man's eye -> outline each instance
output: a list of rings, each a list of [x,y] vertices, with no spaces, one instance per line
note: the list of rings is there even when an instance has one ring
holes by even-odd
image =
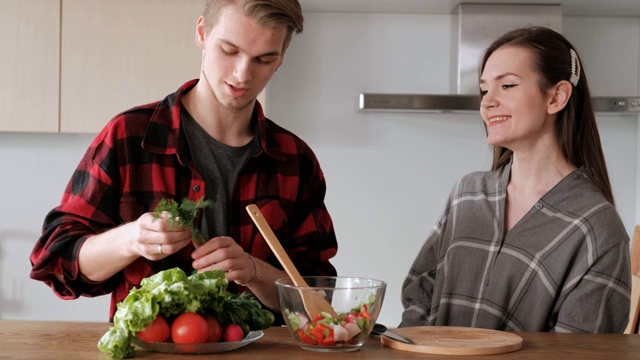
[[[221,49],[224,54],[231,55],[235,54],[238,52],[234,49],[228,48],[223,48],[225,47],[221,48]]]
[[[256,61],[257,62],[261,64],[268,64],[274,61],[275,59],[276,58],[269,57],[267,58],[257,58]]]
[[[480,92],[481,96],[485,96],[488,92],[488,90],[482,90],[481,88]]]

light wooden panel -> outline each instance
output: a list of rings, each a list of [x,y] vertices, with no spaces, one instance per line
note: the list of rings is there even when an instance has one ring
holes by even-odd
[[[625,332],[627,334],[638,334],[638,322],[640,314],[640,225],[635,225],[631,248],[631,262],[632,284],[630,315],[630,319]]]
[[[58,132],[59,98],[59,56],[60,0],[0,0],[0,92],[0,131],[19,132]]]
[[[206,0],[64,0],[62,7],[61,123],[61,133],[96,133],[116,114],[133,106],[161,99],[188,80],[199,77],[201,52],[195,45],[195,26]]]
[[[634,232],[632,240],[631,249],[631,271],[633,275],[640,276],[640,225],[636,225],[634,228]]]
[[[637,334],[638,324],[638,318],[640,314],[640,277],[632,273],[632,283],[631,285],[632,289],[631,294],[630,315],[629,322],[624,332],[626,334]]]

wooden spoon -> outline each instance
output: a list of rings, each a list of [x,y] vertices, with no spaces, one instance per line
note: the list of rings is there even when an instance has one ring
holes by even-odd
[[[291,279],[295,286],[302,287],[309,287],[300,274],[283,248],[281,244],[256,205],[250,203],[246,208],[250,216],[271,249]],[[308,290],[301,290],[301,295],[304,306],[310,319],[323,312],[334,315],[335,317],[336,313],[329,302],[325,298],[319,291]]]

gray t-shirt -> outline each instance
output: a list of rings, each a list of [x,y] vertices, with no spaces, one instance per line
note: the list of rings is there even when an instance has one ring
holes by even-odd
[[[214,202],[213,206],[204,210],[201,226],[202,235],[207,239],[219,236],[229,236],[228,213],[228,205],[232,195],[238,174],[250,156],[259,150],[259,144],[257,136],[247,144],[239,147],[235,147],[224,144],[211,137],[193,118],[183,106],[181,113],[182,122],[196,168],[200,171],[204,179],[206,189],[205,198]]]

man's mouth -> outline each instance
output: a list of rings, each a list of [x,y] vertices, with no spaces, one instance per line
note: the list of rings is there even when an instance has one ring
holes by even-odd
[[[229,92],[232,96],[237,97],[241,96],[247,93],[249,90],[248,88],[238,87],[232,85],[228,83],[227,84],[227,85]]]

